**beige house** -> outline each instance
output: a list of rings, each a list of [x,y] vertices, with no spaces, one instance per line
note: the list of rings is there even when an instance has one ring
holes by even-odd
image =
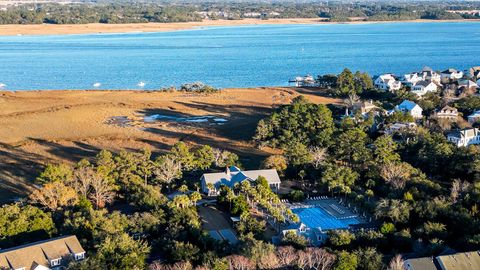
[[[455,119],[459,116],[457,108],[451,107],[447,105],[441,109],[435,112],[434,116],[437,118],[442,119]]]
[[[80,244],[76,236],[70,235],[32,243],[20,246],[2,250],[0,250],[0,269],[23,270],[38,270],[63,269],[71,260],[78,261],[85,258],[85,251]]]

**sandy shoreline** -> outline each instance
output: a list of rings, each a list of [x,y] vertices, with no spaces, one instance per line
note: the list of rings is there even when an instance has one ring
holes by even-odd
[[[73,25],[69,24],[61,25],[46,24],[30,25],[0,25],[0,36],[25,35],[53,35],[76,34],[115,33],[142,32],[162,32],[184,30],[206,27],[219,26],[261,25],[290,24],[362,24],[411,22],[409,23],[428,22],[480,22],[480,20],[421,20],[399,21],[363,21],[341,22],[327,22],[319,18],[296,18],[294,19],[272,19],[266,20],[254,19],[232,20],[221,20],[196,22],[176,23],[150,23],[128,24],[83,24]]]

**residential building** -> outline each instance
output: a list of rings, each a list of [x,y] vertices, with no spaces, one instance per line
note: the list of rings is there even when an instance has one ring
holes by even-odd
[[[446,106],[435,112],[434,116],[437,118],[444,119],[456,119],[458,116],[458,111],[456,108],[446,105],[448,106]]]
[[[476,66],[469,69],[467,73],[467,77],[474,81],[480,80],[480,66]]]
[[[422,80],[429,81],[431,81],[435,83],[440,83],[441,81],[441,75],[434,71],[429,67],[424,67],[420,73],[422,78]]]
[[[383,74],[374,79],[374,83],[375,87],[387,91],[392,91],[399,90],[401,87],[401,82],[396,80],[396,78],[391,74]]]
[[[384,133],[388,135],[392,135],[405,132],[415,131],[417,129],[417,125],[415,123],[411,122],[407,123],[394,123],[389,125],[385,128]]]
[[[473,124],[480,121],[480,110],[477,110],[472,113],[472,114],[467,117],[468,118],[468,122],[471,124]]]
[[[415,73],[406,74],[400,79],[401,83],[409,87],[413,87],[416,83],[423,80],[423,79],[418,73],[414,72]]]
[[[265,177],[273,191],[278,191],[281,185],[281,181],[277,172],[275,169],[257,170],[244,171],[235,166],[231,166],[223,172],[217,173],[207,173],[202,175],[201,180],[202,191],[206,194],[210,196],[217,196],[221,186],[224,185],[233,188],[235,184],[240,183],[247,180],[252,182],[256,180],[259,176]]]
[[[423,109],[418,105],[414,102],[407,100],[405,100],[400,104],[395,107],[396,112],[397,111],[401,111],[405,113],[409,113],[411,115],[415,118],[422,118],[422,115]]]
[[[371,112],[379,112],[384,111],[383,109],[375,105],[372,100],[368,100],[370,101],[365,101],[357,102],[353,104],[353,111],[355,112],[359,111],[362,115],[366,115]]]
[[[464,74],[462,73],[464,72],[451,68],[441,72],[440,77],[441,75],[441,82],[442,82],[448,83],[449,82],[458,80],[462,78]]]
[[[423,80],[418,82],[414,85],[412,86],[411,91],[413,93],[419,96],[422,96],[429,92],[436,92],[438,88],[437,84],[431,81],[427,81]]]
[[[458,83],[458,88],[463,87],[469,90],[474,90],[480,86],[475,82],[471,80],[460,80]]]
[[[437,263],[438,261],[439,269],[444,270],[476,270],[480,269],[480,251],[475,251],[471,252],[457,253],[449,255],[441,255],[436,257]]]
[[[464,129],[450,132],[447,136],[448,141],[452,142],[453,143],[458,147],[480,144],[480,130],[477,128],[466,128]]]
[[[435,257],[421,257],[423,258],[419,258],[407,259],[404,262],[404,264],[405,270],[437,270],[437,267]]]
[[[453,253],[449,253],[445,255],[440,255],[436,257],[425,257],[410,259],[406,259],[404,262],[404,268],[407,270],[476,270],[480,269],[480,251],[473,251],[471,252]]]
[[[15,270],[39,270],[60,269],[66,266],[69,261],[73,260],[77,261],[85,258],[85,251],[80,244],[76,236],[72,235],[69,235],[46,240],[6,249],[0,251],[0,268],[3,268]]]

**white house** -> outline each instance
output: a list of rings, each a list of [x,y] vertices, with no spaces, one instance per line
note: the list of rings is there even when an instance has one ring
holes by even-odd
[[[471,124],[473,124],[480,121],[480,110],[477,110],[472,113],[472,114],[467,117],[468,118],[468,122]]]
[[[458,116],[458,110],[455,108],[447,105],[441,109],[435,112],[435,116],[436,118],[451,119],[456,119]]]
[[[403,113],[408,113],[414,117],[415,118],[422,118],[422,114],[423,110],[420,106],[413,102],[408,100],[404,100],[403,102],[395,107],[395,110],[405,112]]]
[[[232,166],[223,172],[217,173],[207,173],[202,175],[201,179],[201,183],[202,191],[206,194],[210,196],[217,196],[222,185],[228,186],[229,188],[233,188],[235,184],[240,183],[246,180],[253,182],[260,176],[265,177],[273,191],[278,191],[280,187],[281,181],[277,172],[275,169],[257,170],[243,171],[236,166]]]
[[[476,82],[469,80],[462,80],[458,82],[459,89],[460,87],[464,87],[468,89],[475,89],[479,87],[479,86]]]
[[[452,68],[451,68],[441,72],[440,77],[441,75],[441,81],[444,82],[448,82],[457,80],[462,78],[464,74],[463,72]]]
[[[436,92],[438,88],[437,84],[431,81],[419,81],[411,88],[411,92],[419,96],[422,96],[429,92]]]
[[[85,251],[80,244],[76,236],[70,235],[37,242],[7,249],[0,250],[0,268],[3,269],[43,270],[58,269],[62,269],[71,261],[77,261],[85,259]]]
[[[404,74],[403,76],[400,80],[402,84],[407,85],[405,86],[411,87],[423,79],[419,74],[415,72],[416,73]]]
[[[422,80],[431,81],[435,83],[440,83],[441,81],[441,75],[434,71],[429,67],[424,67],[422,71],[420,72],[422,79]]]
[[[413,122],[409,122],[407,123],[394,123],[387,126],[384,131],[385,134],[392,135],[399,133],[407,132],[411,131],[415,131],[417,129],[417,125]]]
[[[388,91],[392,91],[399,90],[401,87],[401,82],[396,80],[394,76],[391,74],[384,74],[377,77],[374,82],[375,87],[379,88],[380,89]]]
[[[459,131],[454,131],[448,134],[447,139],[458,147],[471,145],[480,144],[480,130],[477,128],[465,128],[467,129],[457,130]]]

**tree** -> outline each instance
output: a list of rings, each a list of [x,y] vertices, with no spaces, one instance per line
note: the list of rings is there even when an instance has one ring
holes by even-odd
[[[145,261],[150,251],[150,249],[147,244],[141,241],[137,241],[128,236],[126,233],[120,233],[122,234],[107,237],[99,246],[96,256],[99,262],[107,268],[110,269],[143,269],[145,265]]]
[[[105,205],[112,202],[115,196],[115,191],[117,188],[113,182],[109,179],[101,176],[96,173],[91,180],[91,192],[89,197],[93,202],[97,209],[105,207]]]
[[[323,161],[324,161],[327,155],[327,149],[325,148],[321,148],[317,146],[318,147],[311,147],[309,150],[310,154],[312,158],[312,164],[316,170],[317,169],[318,169]]]
[[[357,267],[358,263],[358,259],[356,255],[352,253],[348,253],[347,251],[342,251],[338,253],[337,260],[334,266],[334,270],[355,270]]]
[[[55,226],[50,213],[47,213],[36,207],[30,205],[22,206],[18,204],[8,204],[0,207],[0,247],[4,248],[21,244],[26,242],[30,242],[34,239],[48,238],[56,231]]]
[[[169,153],[168,156],[172,158],[175,161],[180,164],[182,170],[190,170],[194,168],[195,166],[195,159],[194,154],[190,152],[190,148],[183,142],[177,142],[172,148]]]
[[[196,192],[191,193],[189,197],[192,202],[193,205],[196,205],[197,202],[202,199],[202,195],[198,192],[194,191]]]
[[[372,247],[367,247],[365,248],[360,248],[354,251],[354,253],[357,257],[358,261],[358,270],[374,270],[383,269],[382,254],[378,253],[376,249]]]
[[[357,71],[356,71],[354,75],[354,84],[355,92],[357,93],[361,93],[366,90],[369,90],[374,88],[374,85],[371,77],[368,73],[364,72],[364,73]]]
[[[350,245],[351,241],[355,239],[355,235],[350,232],[351,231],[345,230],[331,230],[328,232],[329,236],[329,242],[333,245],[338,247],[339,246],[345,246]]]
[[[400,161],[400,155],[395,152],[398,147],[397,143],[393,140],[391,136],[387,135],[384,135],[377,138],[374,143],[374,152],[373,150],[374,155],[375,163],[381,165],[388,163],[396,162]]]
[[[410,207],[407,202],[403,202],[399,200],[393,199],[381,199],[377,204],[375,211],[376,218],[384,218],[389,219],[395,223],[400,222],[406,222],[410,215]]]
[[[188,242],[182,242],[174,240],[170,248],[170,252],[173,260],[176,261],[181,261],[194,260],[199,257],[198,256],[200,252],[200,249],[196,246]]]
[[[252,233],[257,237],[261,237],[261,236],[265,231],[266,222],[263,220],[258,220],[247,212],[246,212],[240,215],[240,221],[238,222],[236,227],[239,232],[241,235],[245,235],[251,233]]]
[[[73,180],[71,184],[76,191],[80,196],[87,199],[90,192],[92,179],[95,177],[96,171],[91,167],[80,167],[75,170],[73,174]]]
[[[296,265],[299,269],[331,269],[335,261],[335,256],[323,249],[315,248],[308,248],[304,251],[300,250],[297,254],[297,258]]]
[[[55,211],[62,207],[73,206],[78,202],[78,198],[77,194],[73,188],[67,186],[59,181],[46,183],[42,188],[36,190],[31,194],[29,198],[35,203],[37,203],[49,209],[50,210]]]
[[[295,232],[293,231],[289,231],[283,236],[282,240],[282,244],[292,246],[296,248],[297,249],[301,249],[305,248],[308,244],[308,242],[306,238],[301,235],[299,235]]]
[[[235,197],[232,202],[232,206],[231,213],[238,216],[248,211],[249,210],[249,206],[247,200],[244,195],[240,195]]]
[[[298,256],[297,257],[296,249],[291,246],[282,246],[277,249],[277,257],[279,261],[281,267],[286,268],[290,266],[294,263]]]
[[[287,159],[282,155],[274,155],[267,157],[264,161],[262,165],[263,168],[268,169],[275,169],[281,175],[283,175],[284,171],[287,169],[288,165]]]
[[[334,150],[336,157],[341,161],[347,162],[353,165],[360,165],[365,164],[366,161],[370,160],[370,150],[366,146],[369,139],[366,133],[362,129],[358,128],[353,128],[341,133],[338,137]]]
[[[249,234],[242,237],[241,242],[241,254],[252,260],[258,267],[262,267],[262,265],[267,264],[270,259],[274,264],[278,263],[276,258],[271,256],[274,252],[275,248],[272,244],[266,243],[260,240],[256,240],[253,236],[253,234]]]
[[[206,145],[195,150],[194,153],[195,167],[201,170],[205,170],[211,167],[211,166],[215,159],[213,150],[210,146]]]
[[[396,255],[390,262],[388,269],[389,270],[405,270],[405,264],[404,260],[403,260],[401,255]]]
[[[252,270],[256,268],[254,263],[248,258],[244,256],[238,255],[231,255],[227,257],[228,261],[229,261],[230,269],[237,270]]]
[[[239,159],[237,155],[228,151],[215,148],[213,149],[214,163],[216,167],[227,167],[235,165],[238,165],[239,161],[238,162]]]
[[[380,229],[380,232],[385,235],[389,234],[393,234],[395,231],[395,225],[392,223],[387,222],[383,223]]]
[[[337,77],[336,85],[337,87],[335,94],[339,96],[347,96],[348,94],[356,92],[354,77],[353,73],[347,68],[345,68]]]
[[[73,173],[72,172],[71,168],[65,164],[48,164],[43,172],[36,178],[36,182],[39,184],[43,184],[60,181],[61,182],[69,182],[72,178]]]
[[[137,155],[138,162],[137,169],[137,173],[144,179],[144,183],[146,186],[148,178],[152,175],[155,165],[153,161],[151,161],[151,152],[148,148],[144,148],[141,154]]]
[[[408,163],[402,162],[388,162],[383,165],[381,169],[381,176],[386,182],[391,184],[393,188],[398,189],[403,189],[407,181],[410,177],[413,169]]]
[[[285,155],[291,165],[298,166],[312,163],[312,157],[307,147],[303,144],[299,142],[293,142],[292,144],[288,145],[285,151]]]
[[[155,174],[156,178],[155,178],[157,182],[165,184],[168,186],[176,179],[181,178],[182,174],[182,163],[176,159],[168,155],[166,156],[162,156],[157,159],[156,164]]]
[[[321,179],[322,183],[327,184],[328,190],[333,192],[335,189],[341,192],[346,194],[350,192],[351,188],[359,177],[358,173],[347,167],[342,166],[338,166],[328,165],[324,171]]]
[[[306,99],[301,96],[293,100],[291,105],[285,105],[279,108],[268,117],[259,121],[254,139],[260,146],[269,146],[283,149],[297,142],[309,146],[315,146],[326,147],[331,143],[331,139],[334,129],[332,113],[325,105],[309,103]]]
[[[172,202],[174,206],[179,208],[183,209],[190,206],[191,205],[191,201],[188,195],[178,195],[177,197],[176,195]]]

